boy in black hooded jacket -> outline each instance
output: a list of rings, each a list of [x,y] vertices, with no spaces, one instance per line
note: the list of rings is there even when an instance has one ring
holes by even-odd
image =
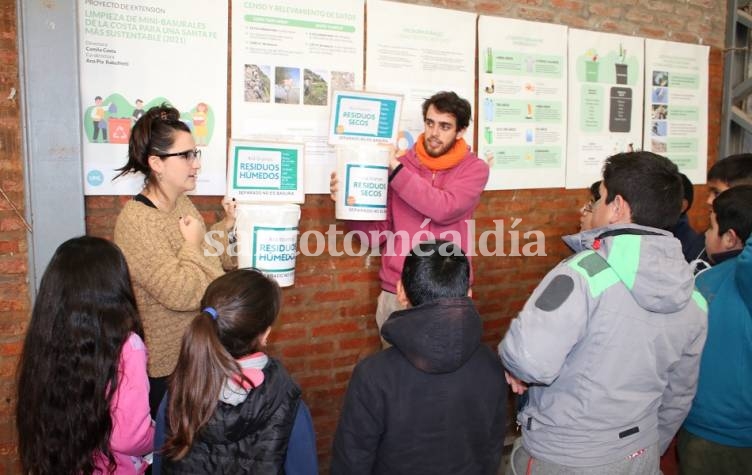
[[[481,342],[482,321],[470,297],[468,261],[459,246],[447,241],[421,242],[406,258],[400,281],[397,286],[397,296],[406,309],[392,313],[382,328],[382,337],[393,346],[364,359],[355,367],[348,389],[334,444],[331,475],[346,474],[496,474],[499,466],[506,427],[507,388],[498,356]]]

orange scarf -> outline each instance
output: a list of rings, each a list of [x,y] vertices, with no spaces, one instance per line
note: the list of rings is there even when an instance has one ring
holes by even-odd
[[[445,154],[438,157],[432,157],[426,152],[424,144],[424,133],[418,137],[415,146],[416,153],[422,165],[432,171],[440,171],[450,169],[456,166],[464,158],[467,153],[468,149],[466,142],[461,138],[457,139],[454,144]]]

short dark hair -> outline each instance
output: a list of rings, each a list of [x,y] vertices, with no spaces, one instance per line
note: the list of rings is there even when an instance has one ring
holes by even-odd
[[[752,153],[744,153],[729,156],[717,161],[708,172],[707,179],[709,181],[713,180],[722,182],[729,186],[744,185],[752,185]]]
[[[468,127],[471,115],[471,106],[468,101],[458,96],[455,92],[449,91],[440,91],[424,101],[422,107],[423,119],[425,120],[428,109],[432,104],[439,112],[452,114],[456,118],[457,126],[457,130],[460,131]]]
[[[600,188],[601,180],[598,180],[590,185],[589,192],[590,190],[591,199],[593,203],[597,202],[600,198]]]
[[[694,194],[693,184],[685,174],[681,173],[680,172],[680,176],[682,180],[683,193],[683,197],[687,202],[687,207],[682,213],[683,215],[687,213],[691,207],[693,202]]]
[[[459,245],[446,240],[425,241],[415,246],[405,258],[401,279],[407,297],[411,304],[415,306],[434,301],[441,298],[453,298],[467,296],[469,287],[470,273],[469,261]]]
[[[640,151],[620,153],[607,158],[603,168],[603,181],[607,192],[606,203],[612,202],[618,194],[630,205],[632,223],[663,229],[669,229],[677,223],[681,212],[682,186],[677,166],[667,158],[651,152]]]
[[[713,202],[713,207],[718,225],[718,230],[719,236],[732,229],[743,242],[746,242],[752,232],[752,201],[752,185],[740,185],[728,189],[718,195],[718,196]]]

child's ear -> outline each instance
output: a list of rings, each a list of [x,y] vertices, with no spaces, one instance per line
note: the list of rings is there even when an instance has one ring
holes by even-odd
[[[406,295],[406,294],[401,278],[397,283],[396,289],[397,293],[397,299],[400,304],[405,308],[411,307],[410,302]]]
[[[473,294],[472,289],[473,288],[468,288],[467,297],[468,297],[472,299]]]
[[[632,222],[631,208],[629,204],[622,196],[617,194],[614,199],[609,205],[612,205],[610,224],[628,223]]]
[[[732,250],[741,249],[744,247],[744,243],[739,237],[735,230],[730,228],[723,234],[722,238],[722,242],[726,250]]]

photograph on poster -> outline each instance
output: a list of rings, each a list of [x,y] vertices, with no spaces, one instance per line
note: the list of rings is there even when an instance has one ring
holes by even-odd
[[[331,76],[331,82],[332,90],[353,90],[355,87],[355,75],[353,72],[339,71],[332,71]]]
[[[655,138],[655,137],[651,139],[651,150],[656,153],[663,154],[667,153],[667,146],[665,138]]]
[[[669,86],[669,73],[665,71],[659,71],[655,70],[657,71],[653,71],[653,86],[665,87]]]
[[[304,70],[304,88],[303,101],[304,105],[326,106],[328,102],[328,93],[329,71],[323,70],[317,70],[306,68]]]
[[[652,102],[655,103],[665,104],[668,103],[668,89],[665,87],[654,87],[652,93]]]
[[[653,136],[664,137],[667,135],[667,125],[666,121],[653,121],[651,130]]]
[[[244,76],[244,98],[246,102],[270,103],[270,82],[271,67],[267,65],[246,64]]]
[[[291,67],[276,67],[275,72],[275,103],[282,104],[300,104],[300,69]]]
[[[668,117],[668,106],[661,104],[652,104],[652,120],[666,120]]]

